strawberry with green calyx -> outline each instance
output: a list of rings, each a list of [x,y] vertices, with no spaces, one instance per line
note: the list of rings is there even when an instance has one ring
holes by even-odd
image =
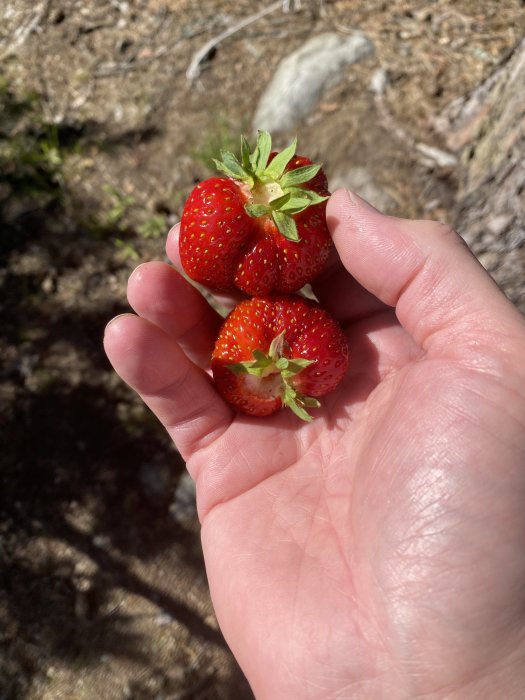
[[[320,165],[310,163],[300,164],[292,170],[286,170],[296,153],[297,138],[285,149],[279,153],[271,153],[271,137],[268,132],[260,131],[255,149],[252,154],[245,138],[241,136],[241,145],[242,163],[230,152],[221,152],[222,160],[214,160],[217,170],[243,184],[250,190],[251,198],[245,205],[246,213],[255,218],[270,216],[277,229],[287,240],[294,241],[300,240],[294,215],[299,214],[310,206],[325,201],[328,197],[320,194],[314,189],[307,189],[303,186],[313,179],[321,169]],[[322,182],[321,190],[326,188]]]
[[[280,153],[271,152],[271,136],[266,132],[260,132],[252,153],[245,139],[241,138],[241,159],[223,151],[221,161],[216,161],[216,167],[227,176],[211,178],[198,184],[190,194],[182,214],[179,244],[182,265],[189,277],[215,290],[228,291],[238,288],[250,295],[267,293],[271,291],[294,292],[312,280],[323,269],[332,244],[325,217],[326,200],[329,195],[326,178],[320,166],[313,164],[307,157],[295,155],[296,140]]]
[[[343,378],[348,366],[348,346],[338,323],[316,303],[296,295],[268,295],[243,301],[228,316],[221,329],[212,356],[212,372],[218,392],[237,410],[255,416],[271,415],[284,407],[289,407],[297,416],[306,421],[313,420],[307,409],[320,407],[318,399],[333,390]]]

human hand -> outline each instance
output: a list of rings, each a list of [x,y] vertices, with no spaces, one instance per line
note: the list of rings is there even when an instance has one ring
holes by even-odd
[[[106,327],[105,348],[116,370],[141,396],[169,431],[196,482],[204,555],[215,611],[226,639],[260,700],[351,698],[522,698],[525,693],[525,635],[523,535],[525,531],[525,322],[453,232],[434,222],[401,220],[383,216],[354,195],[339,190],[327,205],[328,221],[339,257],[313,286],[323,306],[339,319],[348,337],[351,365],[343,384],[325,398],[312,423],[302,424],[289,410],[261,420],[233,413],[217,394],[206,370],[220,318],[174,269],[158,261],[141,265],[129,279],[128,298],[137,315],[121,315]],[[168,256],[179,266],[176,228],[168,236]]]

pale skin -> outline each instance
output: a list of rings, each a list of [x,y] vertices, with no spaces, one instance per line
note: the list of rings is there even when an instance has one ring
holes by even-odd
[[[453,232],[436,222],[403,220],[384,216],[355,196],[340,190],[328,202],[327,215],[337,254],[313,288],[324,307],[339,319],[348,336],[351,366],[343,383],[323,403],[310,424],[303,423],[289,411],[262,420],[235,414],[216,392],[209,375],[209,357],[220,318],[178,273],[177,227],[168,235],[167,252],[175,267],[156,261],[139,266],[130,278],[127,297],[135,313],[118,316],[106,328],[105,347],[112,364],[123,380],[136,390],[168,430],[196,482],[204,555],[215,612],[225,637],[259,700],[502,698],[525,698],[525,321]]]

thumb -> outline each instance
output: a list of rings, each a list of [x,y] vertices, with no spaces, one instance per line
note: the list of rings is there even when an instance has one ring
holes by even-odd
[[[504,351],[508,340],[514,349],[517,340],[521,345],[525,338],[525,321],[472,254],[458,234],[443,224],[431,221],[410,221],[383,215],[358,196],[344,189],[333,193],[327,206],[328,224],[343,265],[358,282],[386,304],[395,307],[398,320],[422,348],[437,355],[450,354],[478,348],[484,355],[487,350],[497,348]]]

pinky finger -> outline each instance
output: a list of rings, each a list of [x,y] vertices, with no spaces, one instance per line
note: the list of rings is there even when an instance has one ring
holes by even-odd
[[[217,393],[208,375],[190,361],[175,341],[162,330],[144,319],[132,314],[126,314],[113,319],[106,328],[104,343],[106,353],[115,370],[123,380],[137,392],[170,434],[182,456],[185,460],[194,452],[212,442],[226,430],[232,421],[233,413]]]

